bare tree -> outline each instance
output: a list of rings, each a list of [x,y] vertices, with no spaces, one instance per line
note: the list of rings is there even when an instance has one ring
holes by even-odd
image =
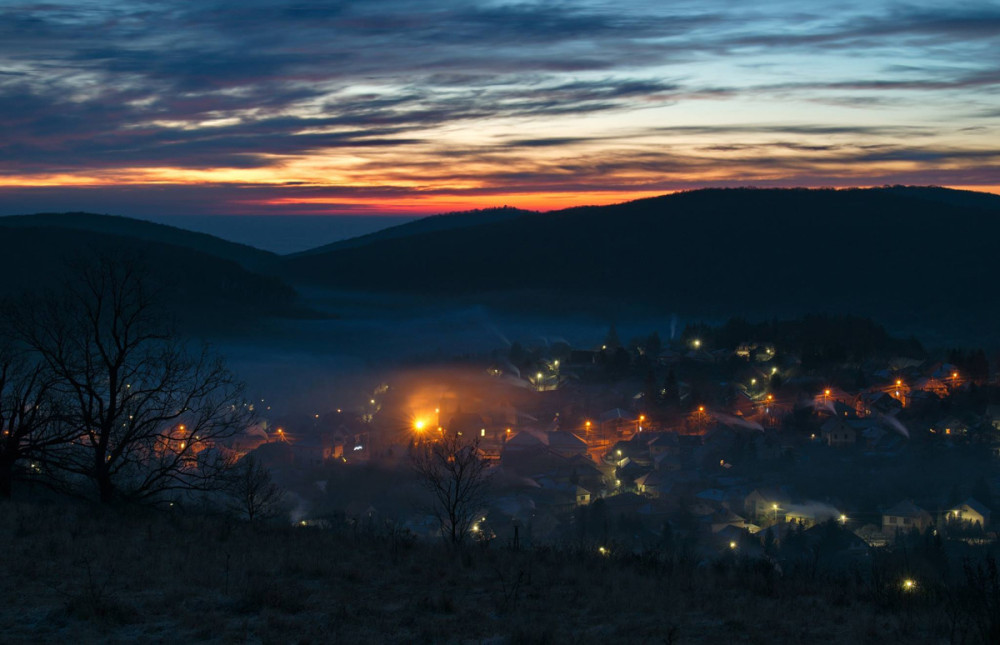
[[[459,546],[465,541],[486,498],[490,474],[488,462],[480,452],[478,436],[466,441],[461,435],[449,433],[433,441],[421,443],[416,446],[413,456],[413,466],[422,484],[432,497],[432,510],[439,522],[443,537],[453,546]]]
[[[172,490],[206,489],[218,483],[218,476],[228,463],[215,448],[217,443],[249,425],[253,413],[240,385],[220,360],[203,349],[191,355],[175,335],[169,333],[137,260],[101,257],[77,266],[63,292],[37,300],[24,308],[16,326],[19,338],[40,357],[53,380],[53,390],[60,397],[64,419],[75,430],[71,442],[55,447],[58,466],[71,476],[90,478],[101,501],[108,502],[121,498],[147,499]]]
[[[278,512],[284,500],[284,491],[274,483],[269,470],[253,454],[249,454],[238,462],[229,474],[226,491],[230,497],[232,509],[252,523],[274,517]]]
[[[0,341],[0,498],[11,498],[16,471],[27,461],[28,467],[24,470],[40,473],[44,463],[47,449],[67,441],[69,437],[65,432],[65,425],[60,423],[56,401],[53,396],[53,381],[40,362],[36,361],[28,351],[4,337]],[[0,328],[0,337],[5,335]]]

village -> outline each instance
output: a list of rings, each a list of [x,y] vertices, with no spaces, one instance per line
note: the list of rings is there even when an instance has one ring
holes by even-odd
[[[303,419],[266,422],[232,445],[240,453],[252,452],[268,465],[296,500],[293,519],[303,525],[325,525],[337,521],[393,523],[421,538],[435,539],[441,528],[412,485],[408,465],[415,446],[446,435],[466,436],[490,465],[490,494],[471,529],[473,540],[500,545],[574,544],[587,548],[641,552],[672,543],[706,557],[814,553],[822,544],[829,566],[852,566],[879,548],[932,538],[955,557],[997,541],[992,511],[1000,486],[1000,394],[984,353],[954,351],[940,358],[928,355],[918,343],[897,341],[856,321],[837,331],[815,321],[779,331],[793,342],[759,340],[779,330],[758,328],[740,341],[740,329],[689,328],[665,343],[655,334],[623,344],[613,326],[594,347],[576,348],[563,344],[525,348],[518,345],[441,368],[415,371],[377,386],[358,409],[339,408]]]

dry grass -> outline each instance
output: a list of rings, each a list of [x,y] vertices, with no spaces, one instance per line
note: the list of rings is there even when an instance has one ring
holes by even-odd
[[[520,553],[475,547],[457,554],[437,545],[415,544],[389,532],[284,528],[260,529],[218,518],[154,512],[125,513],[87,507],[7,505],[0,506],[0,535],[7,546],[0,575],[0,612],[5,642],[123,642],[326,643],[330,642],[471,643],[879,643],[950,642],[946,615],[933,603],[884,605],[863,600],[863,591],[797,579],[766,580],[750,566],[671,567],[650,559],[605,557],[554,549]]]

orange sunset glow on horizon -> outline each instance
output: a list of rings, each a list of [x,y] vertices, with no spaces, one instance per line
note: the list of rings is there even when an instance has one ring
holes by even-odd
[[[0,214],[79,209],[140,217],[178,215],[422,215],[505,205],[538,211],[606,204],[704,187],[859,187],[889,185],[933,185],[999,193],[1000,155],[994,96],[1000,79],[991,68],[996,41],[989,12],[877,2],[843,8],[836,13],[790,11],[783,0],[744,6],[721,0],[692,4],[607,3],[595,0],[557,6],[533,1],[514,5],[473,2],[462,8],[431,0],[283,10],[266,1],[254,9],[228,8],[223,21],[213,9],[170,0],[152,9],[127,0],[109,4],[59,2],[43,5],[9,4],[0,10],[4,25],[31,19],[37,30],[6,29],[0,42],[0,129]]]

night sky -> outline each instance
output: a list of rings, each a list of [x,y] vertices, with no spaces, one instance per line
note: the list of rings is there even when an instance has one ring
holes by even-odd
[[[3,2],[0,11],[0,213],[83,210],[142,216],[170,214],[419,214],[501,205],[540,209],[609,202],[705,186],[863,186],[906,183],[1000,191],[1000,9],[998,3],[729,1],[666,2],[585,0],[524,2],[393,0],[352,2],[57,0],[48,2]]]

